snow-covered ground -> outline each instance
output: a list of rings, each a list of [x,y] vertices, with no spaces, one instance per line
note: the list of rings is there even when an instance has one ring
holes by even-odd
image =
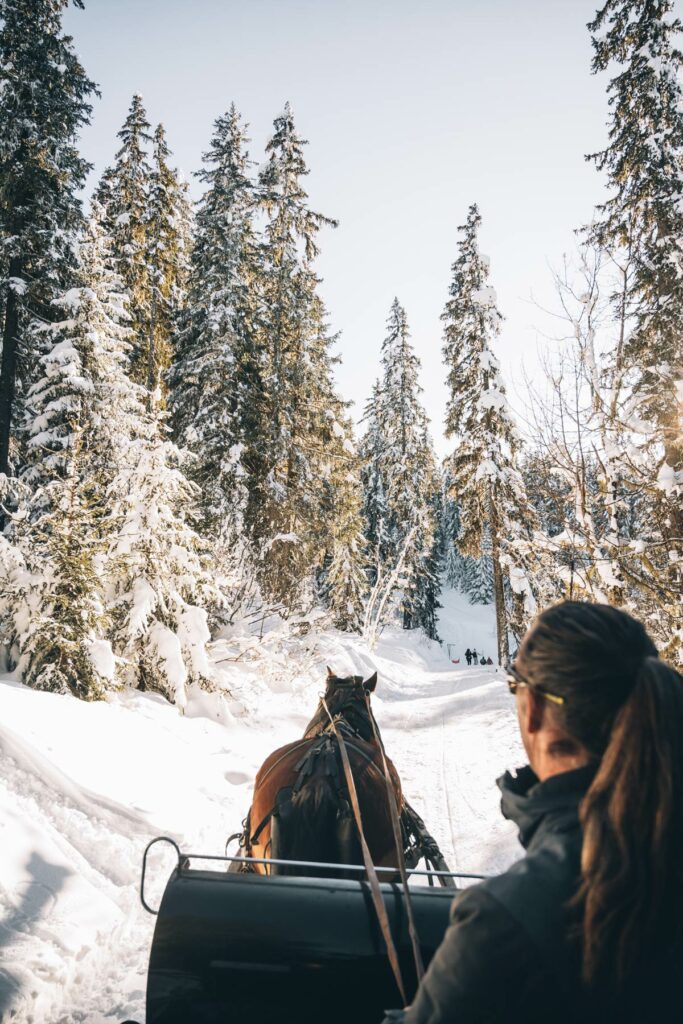
[[[378,671],[380,681],[373,705],[390,755],[398,766],[406,794],[437,839],[450,865],[463,871],[496,872],[519,854],[514,829],[499,817],[496,775],[523,761],[511,701],[500,674],[492,668],[465,666],[464,651],[468,645],[494,654],[494,625],[491,607],[470,606],[466,598],[452,591],[444,593],[440,625],[443,647],[413,632],[386,631],[374,653],[364,649],[360,640],[337,633],[316,634],[263,649],[258,658],[237,655],[234,642],[216,642],[213,653],[231,697],[194,692],[184,716],[159,696],[129,691],[113,695],[106,702],[87,704],[70,697],[35,692],[6,677],[0,680],[0,1020],[38,1024],[144,1020],[145,973],[154,920],[140,908],[138,893],[141,854],[148,840],[159,833],[176,837],[183,849],[221,854],[227,835],[237,830],[247,809],[254,774],[269,750],[298,736],[313,711],[328,663],[337,674]],[[152,865],[151,894],[161,891],[171,863],[160,853]],[[456,644],[457,667],[447,657],[446,641]]]

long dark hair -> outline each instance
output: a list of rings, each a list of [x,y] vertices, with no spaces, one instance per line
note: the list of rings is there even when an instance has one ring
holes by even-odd
[[[580,912],[583,978],[587,985],[623,992],[631,971],[650,964],[683,936],[683,676],[658,658],[656,648],[642,624],[623,611],[606,605],[566,601],[542,612],[524,639],[516,664],[527,681],[566,698],[562,706],[551,710],[566,731],[599,762],[598,772],[581,806],[583,840],[580,888],[573,907]]]

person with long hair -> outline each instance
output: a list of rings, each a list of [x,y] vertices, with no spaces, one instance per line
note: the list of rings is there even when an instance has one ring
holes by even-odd
[[[515,698],[518,722],[529,765],[499,780],[502,814],[516,823],[526,855],[505,873],[461,892],[454,900],[449,927],[411,1006],[386,1018],[408,1024],[473,1024],[477,1022],[657,1022],[683,1021],[683,677],[661,660],[645,628],[624,611],[602,604],[563,602],[541,613],[528,632],[508,673],[508,685]]]

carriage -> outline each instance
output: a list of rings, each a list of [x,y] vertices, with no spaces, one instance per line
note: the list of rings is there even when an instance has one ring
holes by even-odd
[[[389,963],[385,942],[374,909],[364,867],[357,867],[357,877],[320,877],[321,869],[349,875],[350,865],[290,864],[308,875],[264,875],[225,870],[229,865],[242,863],[242,859],[182,853],[172,840],[162,839],[175,847],[177,859],[159,906],[149,963],[146,1002],[146,1024],[290,1024],[350,1024],[379,1024],[386,1009],[401,1005],[402,999]],[[454,888],[437,883],[441,880],[471,880],[481,876],[410,870],[412,907],[424,965],[428,965],[446,930]],[[392,881],[379,884],[397,951],[408,1001],[413,996],[417,981],[402,884]],[[157,914],[145,901],[144,870],[141,895],[147,910]]]
[[[257,775],[251,807],[240,834],[238,854],[216,856],[183,852],[172,839],[160,837],[149,843],[143,859],[141,898],[146,910],[158,915],[149,959],[146,1024],[230,1024],[248,1020],[249,1024],[313,1024],[324,1020],[328,1024],[378,1024],[385,1010],[410,1002],[422,970],[429,963],[445,932],[456,882],[481,877],[450,872],[436,843],[402,793],[397,772],[386,756],[369,701],[377,678],[337,677],[328,669],[327,688],[303,738],[273,752]],[[177,858],[157,911],[148,904],[145,887],[149,851],[158,843],[171,844]]]

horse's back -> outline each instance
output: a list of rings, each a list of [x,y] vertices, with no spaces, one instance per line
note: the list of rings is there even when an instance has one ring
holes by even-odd
[[[267,778],[280,763],[282,764],[282,771],[286,771],[293,754],[300,751],[300,757],[296,759],[296,764],[313,742],[305,739],[288,743],[271,752],[261,766],[257,773],[255,781],[255,790],[263,785]]]

